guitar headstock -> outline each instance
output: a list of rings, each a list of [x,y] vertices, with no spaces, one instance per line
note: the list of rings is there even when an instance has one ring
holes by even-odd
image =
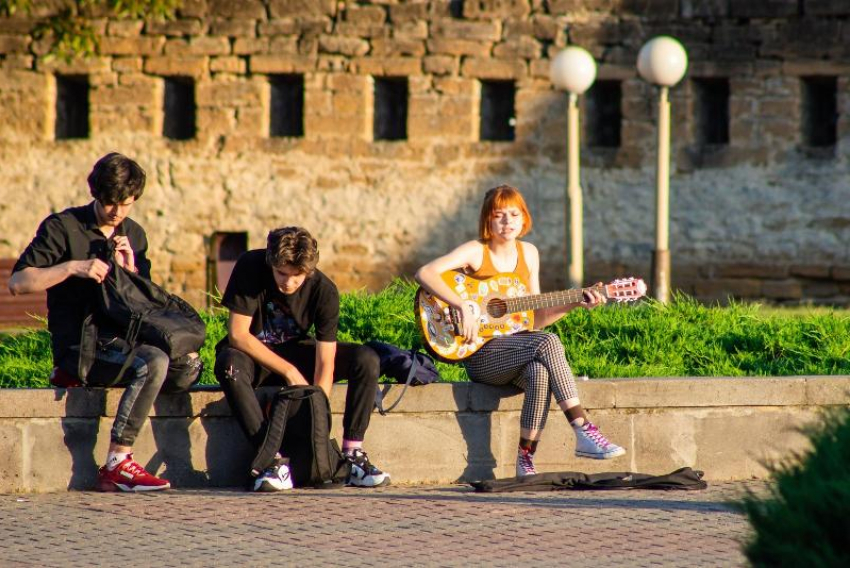
[[[630,302],[635,301],[645,296],[647,291],[647,287],[643,279],[639,278],[630,277],[615,280],[604,286],[605,296],[610,300],[618,302]]]

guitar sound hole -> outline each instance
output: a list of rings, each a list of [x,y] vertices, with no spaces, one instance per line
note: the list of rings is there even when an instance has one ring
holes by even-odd
[[[500,318],[507,314],[507,306],[505,301],[501,299],[495,299],[488,302],[487,309],[487,313],[493,318]]]

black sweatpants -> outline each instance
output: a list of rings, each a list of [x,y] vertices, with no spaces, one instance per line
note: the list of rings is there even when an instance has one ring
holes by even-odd
[[[232,347],[224,347],[216,354],[215,375],[223,390],[231,408],[254,448],[259,449],[264,440],[267,424],[254,390],[260,386],[287,385],[283,378],[258,365],[248,354]],[[333,381],[348,380],[348,385],[343,422],[343,435],[345,439],[359,441],[364,439],[374,405],[379,373],[379,356],[370,348],[359,344],[347,343],[337,343]],[[315,368],[316,344],[314,339],[288,341],[282,344],[270,347],[274,352],[297,368],[309,383],[313,381]]]

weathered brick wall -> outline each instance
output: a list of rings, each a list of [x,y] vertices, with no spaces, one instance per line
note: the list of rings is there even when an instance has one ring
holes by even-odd
[[[602,279],[626,272],[647,276],[654,234],[655,90],[637,77],[634,64],[640,45],[658,33],[681,39],[692,59],[687,78],[671,92],[674,133],[671,233],[674,284],[707,299],[727,296],[844,301],[850,297],[850,206],[846,197],[850,170],[850,4],[845,0],[549,0],[517,0],[358,2],[323,0],[186,0],[174,21],[117,21],[94,14],[92,21],[102,36],[100,56],[67,64],[43,59],[47,43],[32,38],[32,19],[0,19],[0,257],[18,256],[45,214],[87,200],[86,174],[98,156],[115,149],[135,158],[149,171],[149,186],[133,214],[149,231],[156,278],[202,303],[208,240],[213,231],[248,231],[251,246],[261,246],[270,227],[296,223],[308,227],[321,240],[322,266],[345,288],[383,286],[393,275],[410,275],[415,266],[474,235],[479,202],[485,189],[504,181],[521,187],[529,198],[537,226],[529,238],[541,248],[547,285],[564,284],[565,94],[552,89],[548,79],[549,58],[569,42],[586,47],[599,61],[599,79],[622,79],[622,146],[616,149],[582,148],[587,276]],[[801,75],[838,76],[838,143],[829,156],[801,147]],[[720,148],[702,148],[695,142],[693,78],[730,78],[730,144]],[[408,141],[372,141],[372,77],[409,77]],[[90,138],[54,141],[55,74],[86,74],[90,81]],[[304,138],[269,138],[269,73],[305,74]],[[480,79],[516,80],[516,141],[479,142]],[[163,78],[167,76],[188,76],[196,80],[197,136],[188,142],[162,138]]]

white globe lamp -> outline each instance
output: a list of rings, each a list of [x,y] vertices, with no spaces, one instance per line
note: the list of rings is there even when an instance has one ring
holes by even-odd
[[[588,51],[580,47],[570,46],[563,50],[556,56],[551,65],[550,74],[551,81],[556,87],[577,95],[583,94],[592,84],[596,77],[596,63]]]
[[[687,69],[688,61],[686,51],[680,42],[674,38],[667,36],[658,36],[647,42],[640,50],[637,61],[638,72],[645,81],[664,87],[672,87],[682,79]]]

